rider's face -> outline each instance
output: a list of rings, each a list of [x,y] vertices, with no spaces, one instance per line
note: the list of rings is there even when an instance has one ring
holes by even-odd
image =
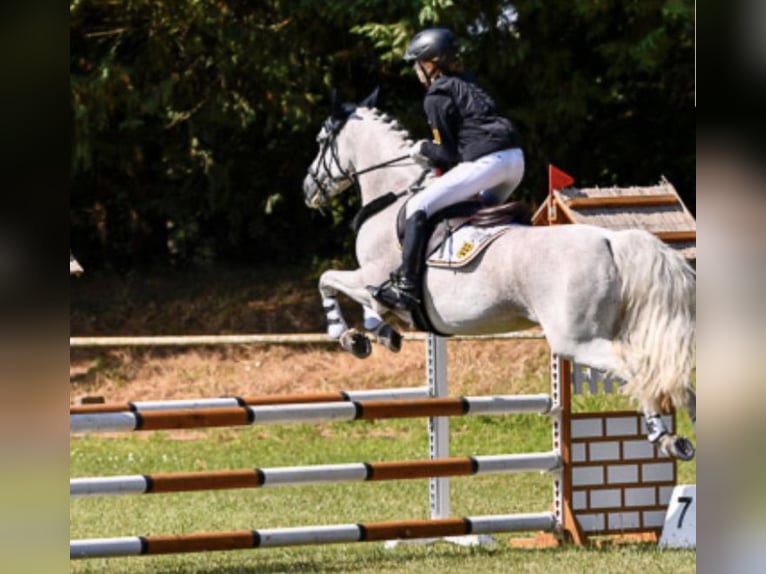
[[[426,87],[430,85],[430,81],[429,77],[431,77],[436,67],[436,63],[429,61],[416,61],[413,66],[419,80]]]

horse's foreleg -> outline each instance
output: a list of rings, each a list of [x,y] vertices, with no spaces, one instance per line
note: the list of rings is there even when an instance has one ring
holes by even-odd
[[[371,344],[368,337],[355,329],[350,329],[342,313],[337,296],[340,291],[349,295],[353,289],[354,277],[358,274],[353,271],[341,271],[331,270],[322,274],[319,281],[319,289],[327,322],[327,332],[328,336],[339,341],[342,348],[350,352],[359,358],[365,358],[371,354]]]
[[[393,327],[382,319],[382,317],[373,309],[364,305],[364,325],[365,329],[372,333],[378,342],[388,349],[393,352],[399,352],[401,348],[402,338],[401,334]]]
[[[343,316],[336,296],[330,296],[322,295],[322,301],[323,309],[326,315],[327,327],[327,335],[334,339],[339,339],[348,328],[347,324]]]
[[[343,293],[364,307],[364,323],[365,329],[371,332],[379,342],[392,351],[398,351],[401,346],[401,335],[389,325],[383,321],[379,314],[370,307],[371,298],[362,279],[360,270],[350,271],[329,270],[321,275],[319,282],[319,289],[327,320],[327,332],[330,337],[338,340],[343,348],[360,358],[366,358],[371,352],[371,345],[369,337],[355,328],[349,328],[342,313],[337,299],[338,293]]]

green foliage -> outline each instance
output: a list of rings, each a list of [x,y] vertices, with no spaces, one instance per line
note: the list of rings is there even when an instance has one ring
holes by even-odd
[[[304,207],[300,183],[315,152],[314,136],[327,111],[326,98],[333,86],[348,100],[359,99],[381,84],[381,105],[418,136],[427,132],[421,109],[420,89],[401,57],[413,33],[425,25],[450,26],[461,39],[465,66],[476,73],[500,106],[519,126],[525,142],[527,174],[520,194],[536,202],[544,197],[547,162],[555,163],[586,184],[645,184],[667,175],[694,208],[694,6],[691,0],[579,0],[575,2],[522,0],[511,3],[506,0],[429,0],[353,1],[199,0],[193,2],[74,0],[70,3],[70,67],[73,134],[70,214],[73,246],[88,269],[106,266],[122,269],[148,264],[203,264],[221,261],[271,262],[319,259],[350,253],[351,238],[347,226],[354,202],[339,202],[329,220]]]

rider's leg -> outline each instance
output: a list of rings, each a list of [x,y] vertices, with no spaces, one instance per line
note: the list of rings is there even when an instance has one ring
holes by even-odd
[[[387,306],[404,310],[410,310],[419,303],[420,282],[424,263],[426,239],[426,224],[429,216],[450,205],[469,199],[481,190],[505,184],[517,186],[523,174],[523,155],[520,149],[511,149],[489,154],[474,161],[460,163],[412,198],[408,203],[406,208],[407,224],[406,224],[401,266],[388,282],[377,288],[371,288],[370,292],[375,299]]]
[[[482,190],[496,189],[501,193],[503,202],[507,199],[520,183],[524,172],[524,160],[522,151],[517,148],[488,154],[474,161],[460,163],[440,177],[435,179],[427,188],[417,193],[407,204],[407,217],[418,210],[424,210],[430,216],[440,210],[456,203],[469,200]]]
[[[408,217],[406,222],[405,235],[402,251],[402,264],[389,281],[379,288],[372,291],[372,296],[377,300],[390,307],[405,310],[410,310],[420,302],[420,282],[425,256],[424,252],[427,239],[427,216],[425,211],[418,210]]]
[[[479,199],[485,207],[490,207],[500,205],[506,203],[520,183],[523,177],[524,171],[524,157],[521,149],[516,148],[502,153],[507,157],[508,176],[501,184],[490,187],[487,187],[479,192]]]

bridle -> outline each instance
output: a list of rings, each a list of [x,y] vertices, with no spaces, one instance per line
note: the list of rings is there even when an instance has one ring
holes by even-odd
[[[328,135],[320,144],[320,149],[315,168],[309,166],[308,173],[316,187],[320,199],[319,207],[327,205],[331,198],[331,188],[340,182],[347,181],[359,192],[358,176],[385,167],[398,163],[409,158],[409,155],[404,155],[358,170],[345,170],[341,163],[338,150],[338,135],[345,124],[345,120],[330,117],[323,123],[323,128]],[[333,166],[340,173],[340,177],[330,176]],[[325,178],[321,178],[321,170],[329,175]]]
[[[348,171],[344,169],[340,161],[338,149],[337,137],[345,122],[331,117],[324,122],[322,129],[329,135],[320,142],[320,149],[316,166],[309,166],[308,173],[316,188],[320,199],[319,206],[327,205],[330,199],[330,190],[328,185],[337,183],[344,180],[348,180],[353,184],[355,183],[353,175]],[[342,177],[334,177],[330,175],[333,167],[337,167]],[[321,177],[322,170],[328,174],[326,179]],[[329,182],[325,183],[328,178]]]

